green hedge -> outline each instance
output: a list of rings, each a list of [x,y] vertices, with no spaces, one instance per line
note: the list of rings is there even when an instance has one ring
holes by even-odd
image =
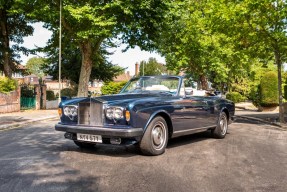
[[[260,105],[261,98],[260,89],[261,91],[260,83],[259,85],[253,86],[248,97],[252,102],[254,106],[259,107]]]
[[[73,97],[77,96],[77,92],[76,88],[71,89],[73,88],[65,88],[61,90],[61,97]]]
[[[13,79],[10,79],[6,77],[0,77],[0,93],[5,93],[5,94],[15,90],[17,89],[18,85],[17,81]]]
[[[49,90],[47,90],[46,93],[46,99],[49,101],[56,100],[56,97],[53,91]]]
[[[244,96],[237,92],[230,92],[226,94],[226,99],[228,99],[234,102],[235,103],[242,102],[246,100],[246,98]]]
[[[120,93],[119,92],[123,87],[126,83],[127,82],[109,82],[105,83],[101,88],[101,91],[103,95],[114,94]]]
[[[278,87],[278,80],[276,72],[272,71],[268,72],[262,77],[262,78],[260,82],[260,106],[267,107],[277,106],[279,104]]]

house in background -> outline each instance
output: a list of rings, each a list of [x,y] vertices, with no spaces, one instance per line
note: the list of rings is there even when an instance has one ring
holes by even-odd
[[[24,78],[26,71],[26,67],[24,65],[18,64],[16,66],[16,72],[13,72],[12,74],[12,78],[17,80],[19,84],[23,84],[24,82]],[[0,76],[4,77],[5,76],[3,71],[0,71]]]
[[[23,75],[25,74],[27,69],[24,65],[18,64],[17,67],[17,72],[14,72],[12,78],[17,79],[19,84],[39,84],[39,80],[40,78],[33,74],[27,76]],[[55,94],[55,95],[59,93],[59,84],[58,80],[53,80],[52,76],[48,75],[42,78],[44,83],[47,87],[47,90],[52,90]],[[90,82],[89,83],[88,90],[93,93],[101,93],[101,88],[104,84],[104,82],[99,80],[94,80]],[[132,77],[129,71],[126,72],[119,75],[114,78],[113,79],[114,82],[118,82],[129,81]],[[63,80],[61,84],[61,89],[68,88],[72,88],[72,87],[69,80]],[[139,70],[139,65],[137,62],[135,65],[135,74],[138,74]],[[4,76],[4,72],[0,70],[0,76]]]
[[[100,94],[101,92],[101,88],[104,84],[104,82],[99,80],[94,80],[90,82],[89,81],[89,85],[88,90],[92,93],[96,94]],[[131,78],[129,71],[125,72],[127,73],[123,73],[113,78],[114,83],[115,82],[118,82],[129,81]]]
[[[53,91],[55,95],[59,94],[59,81],[57,80],[53,80],[53,77],[49,75],[48,75],[44,77],[43,76],[43,81],[47,88],[47,90],[49,90]],[[72,88],[71,84],[69,80],[62,80],[61,85],[60,83],[61,89],[69,88]]]
[[[131,75],[130,77],[130,72],[128,71],[125,73],[123,73],[119,75],[114,78],[113,79],[114,82],[120,82],[129,81],[132,77]]]
[[[34,85],[35,84],[39,84],[39,77],[33,74],[29,75],[24,77],[24,83],[26,84],[30,84]]]

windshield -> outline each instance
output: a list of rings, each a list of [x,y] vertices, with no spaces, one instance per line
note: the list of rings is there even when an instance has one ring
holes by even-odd
[[[179,85],[180,79],[177,77],[153,76],[155,77],[142,77],[133,79],[127,83],[125,87],[122,89],[121,93],[164,93],[172,95],[176,95]]]

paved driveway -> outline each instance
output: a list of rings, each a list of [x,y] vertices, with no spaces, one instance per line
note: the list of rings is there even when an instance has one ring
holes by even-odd
[[[114,147],[97,147],[92,150],[81,150],[70,141],[63,139],[63,133],[54,131],[53,126],[57,121],[47,121],[15,129],[0,132],[0,191],[87,191],[199,191],[267,191],[287,191],[287,131],[282,131],[266,125],[254,124],[247,122],[238,122],[231,125],[227,137],[223,140],[211,139],[209,133],[203,133],[171,140],[168,145],[166,153],[160,156],[152,157],[139,155],[134,148]]]

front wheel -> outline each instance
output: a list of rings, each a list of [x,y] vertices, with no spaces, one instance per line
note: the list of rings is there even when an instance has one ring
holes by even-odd
[[[219,116],[218,122],[216,128],[212,130],[212,133],[213,137],[220,139],[222,139],[226,136],[228,128],[228,120],[227,116],[225,112],[221,112]]]
[[[148,126],[144,135],[139,145],[140,148],[143,154],[148,155],[159,155],[164,153],[167,145],[168,135],[168,128],[166,122],[162,117],[159,116],[154,118]]]

